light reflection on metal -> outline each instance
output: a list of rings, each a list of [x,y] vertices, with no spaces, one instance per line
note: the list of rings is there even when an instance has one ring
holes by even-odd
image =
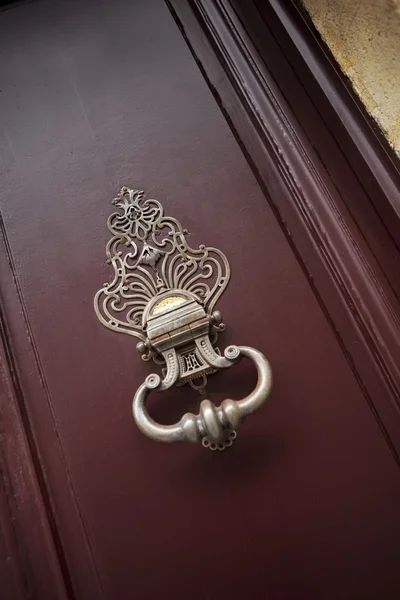
[[[138,349],[144,361],[152,359],[163,366],[163,378],[156,374],[150,374],[136,392],[133,403],[133,414],[138,427],[148,436],[159,441],[202,441],[203,445],[213,450],[222,450],[231,445],[241,422],[264,403],[271,389],[272,377],[269,361],[258,351],[248,347],[229,346],[222,357],[216,347],[217,335],[225,328],[220,311],[214,311],[215,304],[228,284],[230,277],[230,266],[224,254],[218,249],[201,245],[195,250],[187,244],[188,233],[175,218],[165,216],[161,204],[155,199],[145,199],[143,191],[123,187],[112,203],[120,209],[109,217],[108,226],[113,236],[106,246],[107,259],[115,273],[110,283],[105,283],[95,296],[94,305],[97,316],[106,327],[139,338]],[[175,385],[190,384],[204,396],[208,374],[231,367],[244,356],[255,362],[259,381],[250,396],[238,401],[226,400],[217,408],[207,399],[202,400],[199,415],[186,414],[175,426],[164,426],[153,421],[146,411],[146,400],[151,391],[164,391]]]

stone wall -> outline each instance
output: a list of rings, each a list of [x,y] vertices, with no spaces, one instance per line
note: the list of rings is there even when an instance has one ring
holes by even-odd
[[[317,29],[329,47],[344,73],[348,76],[367,110],[379,124],[392,147],[400,154],[400,0],[303,0],[303,4],[309,13]]]

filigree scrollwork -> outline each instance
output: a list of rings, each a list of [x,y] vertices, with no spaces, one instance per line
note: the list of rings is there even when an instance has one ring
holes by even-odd
[[[113,235],[106,248],[107,259],[114,269],[114,278],[100,289],[95,298],[95,310],[102,323],[111,329],[131,335],[145,341],[146,335],[143,329],[142,317],[147,303],[158,293],[174,289],[186,290],[192,293],[209,315],[228,283],[230,275],[229,264],[224,254],[218,249],[201,245],[196,249],[191,248],[186,241],[187,232],[175,218],[164,216],[162,205],[157,200],[146,199],[143,191],[123,187],[112,203],[120,210],[110,215],[107,226]]]
[[[221,313],[213,308],[226,287],[230,277],[230,267],[224,254],[218,249],[201,245],[196,250],[187,244],[187,232],[176,219],[164,215],[163,208],[157,200],[145,198],[143,191],[123,187],[112,203],[119,209],[108,218],[108,227],[113,235],[106,247],[107,260],[112,266],[114,273],[111,281],[104,284],[95,296],[94,304],[96,313],[102,323],[109,328],[139,338],[137,348],[145,361],[151,359],[162,368],[162,377],[156,373],[150,374],[136,392],[133,402],[133,414],[139,428],[148,436],[159,441],[202,441],[204,447],[214,450],[222,450],[232,445],[237,429],[244,419],[264,403],[271,389],[272,379],[269,363],[261,353],[254,349],[246,347],[229,346],[222,355],[215,346],[218,334],[224,329]],[[147,412],[146,405],[148,395],[153,391],[162,392],[172,387],[188,384],[202,395],[206,395],[207,376],[221,369],[228,369],[243,356],[253,360],[258,373],[258,382],[253,392],[241,401],[225,400],[218,408],[206,398],[201,402],[199,415],[187,414],[174,426],[166,426],[155,423]]]

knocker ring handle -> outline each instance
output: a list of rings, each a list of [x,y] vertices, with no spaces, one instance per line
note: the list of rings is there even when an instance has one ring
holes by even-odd
[[[106,247],[107,259],[114,271],[112,279],[97,292],[94,299],[95,312],[102,323],[109,329],[136,337],[139,341],[137,348],[144,361],[152,360],[163,367],[163,378],[154,373],[148,376],[136,393],[133,402],[133,416],[141,432],[155,440],[165,442],[185,441],[200,442],[211,450],[222,450],[232,444],[238,428],[245,418],[262,406],[269,394],[273,383],[270,364],[261,352],[246,346],[228,346],[222,357],[217,344],[218,336],[225,328],[220,311],[214,307],[230,281],[230,265],[224,253],[217,248],[201,244],[195,249],[188,244],[188,232],[177,219],[165,215],[163,207],[157,200],[145,197],[144,191],[123,186],[112,202],[118,209],[108,217],[108,227],[113,235]],[[187,412],[176,425],[167,426],[156,423],[147,413],[146,402],[151,391],[162,392],[175,386],[189,385],[203,394],[209,376],[238,362],[243,356],[254,362],[258,375],[257,386],[247,397],[237,401],[226,398],[218,408],[206,398],[201,402],[198,416]]]
[[[253,361],[256,367],[258,378],[255,388],[247,397],[237,401],[227,399],[218,407],[206,399],[201,402],[199,414],[186,413],[176,425],[163,425],[156,422],[148,415],[146,404],[147,398],[152,391],[163,388],[161,378],[155,374],[149,375],[137,391],[133,400],[133,416],[139,428],[144,434],[157,441],[166,442],[174,442],[178,441],[197,442],[202,441],[204,446],[221,450],[230,445],[236,436],[236,432],[241,423],[250,415],[260,408],[269,396],[272,386],[272,372],[269,362],[262,353],[253,348],[245,346],[229,346],[224,353],[226,361],[222,368],[228,368],[244,357]]]

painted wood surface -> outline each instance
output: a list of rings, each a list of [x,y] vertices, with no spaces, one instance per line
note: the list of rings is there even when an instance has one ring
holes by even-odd
[[[41,586],[52,585],[48,598],[125,600],[133,597],[216,598],[398,598],[400,591],[397,552],[400,536],[400,485],[397,456],[400,440],[396,398],[396,295],[374,251],[365,240],[309,141],[312,133],[296,118],[268,68],[261,73],[266,83],[256,97],[259,69],[251,68],[246,43],[237,44],[237,29],[227,3],[173,2],[168,7],[156,0],[128,2],[39,0],[0,13],[0,111],[1,203],[5,242],[0,286],[7,385],[14,389],[2,406],[2,423],[13,408],[2,440],[12,439],[16,424],[25,450],[13,458],[2,443],[2,460],[28,470],[19,499],[14,491],[6,496],[11,513],[18,516],[18,505],[25,506],[28,526],[11,534],[9,519],[3,519],[11,564],[6,573],[10,597],[48,599]],[[141,186],[189,229],[193,243],[215,244],[229,256],[233,277],[218,306],[228,327],[220,342],[253,345],[268,355],[274,370],[275,386],[269,405],[244,425],[233,448],[217,456],[197,445],[159,445],[144,437],[134,426],[130,406],[134,391],[149,372],[129,338],[104,329],[93,314],[93,295],[111,273],[105,261],[106,222],[115,192],[122,185]],[[244,396],[254,383],[254,372],[245,364],[210,379],[210,400]],[[171,424],[186,411],[195,409],[199,400],[194,391],[180,389],[156,397],[150,409],[156,419]],[[42,573],[31,550],[36,546],[49,554],[48,573]],[[2,469],[3,487],[16,476]],[[262,111],[253,113],[250,100],[257,98]]]

